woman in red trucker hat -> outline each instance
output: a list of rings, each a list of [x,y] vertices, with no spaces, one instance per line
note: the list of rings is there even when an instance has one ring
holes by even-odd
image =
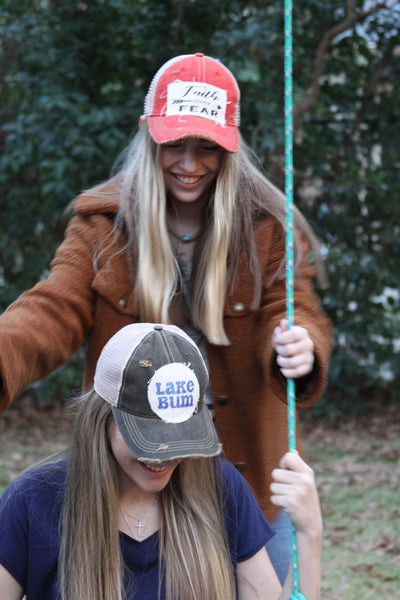
[[[294,209],[294,326],[288,331],[285,315],[285,202],[283,194],[262,173],[239,132],[240,92],[234,76],[221,62],[199,53],[174,57],[158,70],[148,90],[138,131],[125,153],[119,171],[110,180],[81,194],[74,203],[74,213],[51,266],[49,277],[19,297],[0,318],[0,370],[2,385],[0,400],[3,409],[30,383],[42,378],[62,364],[87,340],[84,387],[90,387],[99,353],[110,337],[124,325],[142,321],[173,323],[184,329],[200,347],[211,372],[207,397],[227,457],[243,474],[253,489],[261,508],[278,533],[267,549],[282,582],[290,559],[290,522],[270,501],[269,486],[272,471],[287,448],[286,377],[296,379],[297,406],[304,408],[314,405],[326,386],[331,339],[330,325],[313,290],[313,276],[321,271],[318,244],[300,211]]]
[[[174,325],[135,323],[122,328],[107,342],[98,360],[92,389],[76,402],[71,439],[66,455],[32,467],[15,479],[0,498],[0,600],[20,600],[25,593],[27,600],[251,600],[288,600],[294,587],[290,574],[282,590],[264,546],[274,534],[244,479],[231,463],[220,457],[221,445],[204,397],[209,375],[201,353],[189,336]],[[298,541],[298,587],[309,600],[319,600],[322,521],[313,472],[297,453],[285,453],[278,469],[273,470],[272,498],[276,504],[287,509],[296,526]]]

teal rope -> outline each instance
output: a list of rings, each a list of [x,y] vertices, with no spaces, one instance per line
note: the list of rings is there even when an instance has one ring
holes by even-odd
[[[293,290],[294,284],[293,253],[293,86],[292,63],[292,0],[285,0],[284,28],[285,40],[284,67],[285,95],[284,99],[285,113],[285,183],[286,205],[286,310],[289,330],[293,325],[294,317],[294,294]],[[287,379],[288,421],[289,451],[296,451],[296,431],[295,386],[293,379]],[[292,524],[291,536],[293,577],[293,591],[289,600],[305,600],[304,595],[299,592],[298,581],[298,566],[296,532],[294,525]]]

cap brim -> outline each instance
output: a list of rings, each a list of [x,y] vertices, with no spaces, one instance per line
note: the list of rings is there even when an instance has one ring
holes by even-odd
[[[176,116],[148,116],[147,119],[151,136],[156,143],[161,144],[178,140],[188,136],[203,137],[213,141],[226,150],[230,152],[235,152],[238,150],[239,138],[238,128],[235,126],[223,126],[208,119],[201,117],[192,116],[188,117]]]
[[[182,423],[166,423],[157,418],[147,418],[139,417],[115,407],[112,408],[115,421],[125,443],[136,458],[160,462],[177,458],[192,457],[209,457],[219,455],[222,450],[212,419],[210,411],[205,405],[202,410]]]

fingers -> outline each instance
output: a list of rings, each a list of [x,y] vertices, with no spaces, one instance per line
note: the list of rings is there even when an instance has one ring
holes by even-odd
[[[304,472],[313,473],[313,471],[309,465],[304,461],[297,450],[293,450],[284,454],[281,459],[279,465],[280,469],[285,469],[298,472]]]
[[[305,328],[298,326],[294,326],[289,330],[287,326],[287,320],[281,320],[280,325],[274,329],[272,342],[277,355],[277,362],[283,375],[288,378],[296,378],[304,376],[312,371],[314,364],[314,344]]]
[[[308,532],[318,526],[321,520],[319,501],[313,470],[307,465],[297,453],[291,452],[284,455],[280,462],[280,468],[273,470],[272,475],[273,481],[270,487],[271,493],[271,502],[286,511],[298,531],[304,531]]]

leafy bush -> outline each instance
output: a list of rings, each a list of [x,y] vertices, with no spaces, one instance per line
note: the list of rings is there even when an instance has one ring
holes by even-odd
[[[120,0],[83,2],[64,0],[3,1],[0,11],[0,113],[1,117],[0,142],[1,227],[0,236],[0,307],[5,308],[19,293],[47,275],[48,264],[61,240],[66,221],[64,208],[80,191],[108,177],[113,162],[135,131],[148,85],[156,69],[174,54],[200,51],[220,58],[237,76],[242,92],[242,133],[261,158],[264,167],[277,184],[283,185],[283,4],[218,0],[173,0],[163,3],[153,0]],[[400,80],[399,11],[398,2],[362,3],[338,1],[298,0],[293,10],[295,127],[295,201],[306,214],[322,242],[331,284],[329,289],[320,291],[322,303],[334,323],[336,343],[331,365],[330,386],[315,410],[330,414],[362,408],[365,394],[377,398],[396,396],[394,382],[399,374],[400,331],[398,258],[399,254],[398,148],[399,135],[393,124],[399,121],[398,99]],[[81,361],[80,354],[51,378],[34,386],[42,398],[51,398],[65,378],[66,388],[78,385]]]

